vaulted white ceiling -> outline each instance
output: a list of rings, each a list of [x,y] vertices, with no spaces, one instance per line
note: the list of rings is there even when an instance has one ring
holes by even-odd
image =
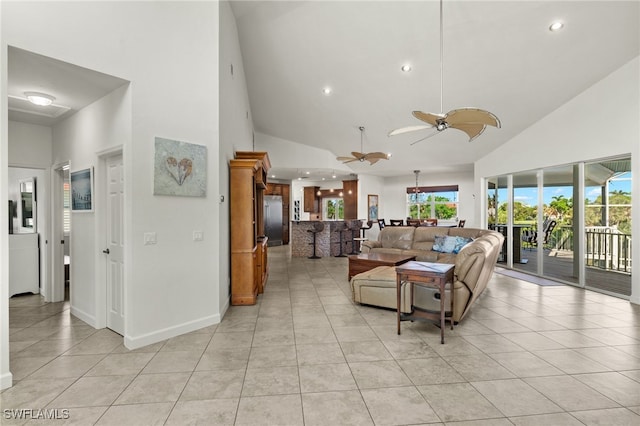
[[[490,110],[502,120],[502,129],[488,128],[483,135],[470,143],[464,133],[452,129],[412,146],[411,142],[429,134],[425,131],[389,138],[386,133],[395,128],[422,123],[410,115],[413,110],[440,112],[439,1],[231,1],[232,9],[236,17],[255,131],[327,150],[339,157],[361,149],[359,126],[364,126],[364,151],[392,152],[392,159],[375,164],[351,163],[353,172],[384,176],[411,175],[414,168],[425,171],[471,170],[474,161],[505,142],[638,55],[640,51],[640,10],[638,1],[479,1],[444,0],[444,111],[469,106]],[[45,91],[57,97],[56,103],[70,107],[70,111],[57,118],[39,116],[9,109],[9,119],[50,125],[116,89],[127,81],[11,47],[8,56],[8,94],[22,97],[25,90]],[[547,28],[556,18],[565,22],[563,31],[552,33]],[[405,63],[411,63],[413,70],[405,74],[399,69]],[[330,97],[321,93],[325,85],[334,89]]]
[[[337,156],[360,150],[359,126],[365,126],[364,151],[392,152],[392,159],[371,166],[367,163],[352,163],[353,171],[385,176],[410,174],[413,169],[437,171],[469,169],[474,161],[507,141],[639,54],[639,3],[635,1],[444,1],[444,111],[462,107],[476,107],[491,111],[502,120],[502,129],[488,127],[484,134],[470,143],[464,133],[452,129],[412,146],[412,142],[428,134],[428,130],[389,138],[387,134],[391,129],[421,123],[410,115],[413,110],[440,112],[439,1],[403,1],[232,1],[232,8],[236,17],[255,130],[279,138],[326,149]],[[560,32],[549,32],[549,25],[558,18],[566,24]],[[405,63],[411,63],[413,70],[404,74],[400,68]],[[330,97],[321,93],[325,85],[334,89]]]

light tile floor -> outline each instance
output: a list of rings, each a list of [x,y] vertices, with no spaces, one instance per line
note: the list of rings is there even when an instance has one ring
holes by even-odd
[[[453,331],[446,329],[446,344],[439,343],[439,329],[427,322],[403,323],[401,336],[395,331],[395,312],[352,304],[345,258],[291,259],[286,246],[269,248],[270,278],[257,306],[231,307],[220,324],[133,351],[125,349],[120,336],[108,330],[95,330],[69,314],[68,303],[44,304],[39,296],[13,297],[10,303],[11,370],[16,384],[1,394],[2,424],[202,425],[379,425],[404,424],[509,425],[640,425],[640,307],[615,298],[566,286],[542,287],[497,274],[467,317]],[[69,420],[21,421],[9,418],[7,410],[23,408],[68,410]]]

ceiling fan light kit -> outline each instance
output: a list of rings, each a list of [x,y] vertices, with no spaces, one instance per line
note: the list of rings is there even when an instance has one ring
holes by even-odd
[[[360,162],[369,161],[371,165],[372,165],[382,159],[387,159],[391,156],[382,152],[376,152],[366,153],[362,152],[363,150],[363,133],[365,129],[363,126],[358,127],[360,131],[361,147],[361,152],[351,152],[352,157],[343,156],[337,157],[337,161],[342,161],[344,164],[358,161]]]
[[[465,132],[469,137],[469,141],[472,141],[483,133],[487,126],[492,126],[498,128],[502,127],[500,121],[492,112],[476,108],[467,107],[455,109],[445,113],[443,111],[443,1],[440,0],[440,113],[427,113],[420,111],[413,111],[413,116],[418,119],[428,124],[409,126],[393,130],[387,136],[393,136],[410,132],[421,130],[428,128],[435,128],[436,132],[414,142],[411,145],[426,139],[439,133],[449,128],[453,128]]]

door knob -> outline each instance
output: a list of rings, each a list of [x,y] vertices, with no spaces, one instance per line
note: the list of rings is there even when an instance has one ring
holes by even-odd
[[[110,252],[110,251],[108,248],[102,251],[102,252],[106,254],[109,254]]]

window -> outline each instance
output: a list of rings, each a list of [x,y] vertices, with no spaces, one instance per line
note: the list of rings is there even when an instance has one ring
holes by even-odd
[[[458,215],[458,185],[452,185],[450,186],[416,187],[411,187],[407,188],[407,217],[414,219],[420,219],[435,218],[442,220],[455,219]]]
[[[70,220],[71,212],[71,207],[70,186],[68,170],[68,167],[64,169],[65,174],[63,186],[63,231],[65,235],[69,235],[71,228],[71,218]]]
[[[343,199],[339,198],[323,198],[323,217],[327,220],[344,220],[344,203]]]

